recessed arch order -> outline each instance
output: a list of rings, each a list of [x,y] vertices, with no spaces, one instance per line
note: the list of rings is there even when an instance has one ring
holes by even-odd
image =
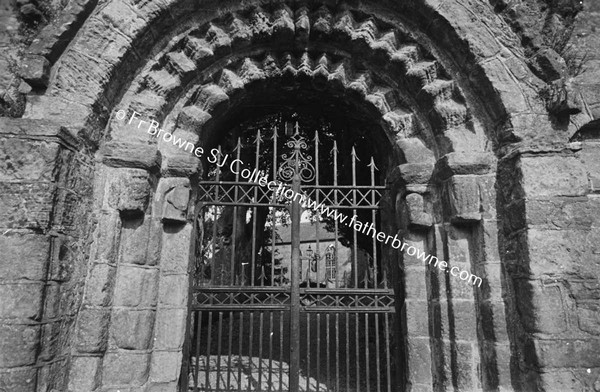
[[[362,2],[251,2],[141,2],[134,5],[123,1],[111,1],[98,9],[86,22],[78,35],[55,66],[49,92],[54,99],[63,98],[65,105],[82,105],[81,110],[65,112],[61,115],[74,124],[90,124],[100,129],[109,112],[133,93],[155,105],[156,114],[165,115],[181,93],[187,89],[192,78],[197,81],[240,57],[269,52],[298,51],[350,58],[381,78],[386,89],[394,89],[426,128],[432,125],[438,136],[456,139],[442,148],[441,152],[466,149],[458,140],[469,138],[469,133],[482,134],[494,144],[519,127],[519,120],[543,111],[532,90],[518,80],[528,78],[529,74],[519,57],[501,45],[513,43],[491,10],[479,5],[481,17],[474,17],[471,12],[450,3],[437,9],[426,3]],[[148,93],[139,88],[141,80],[147,82],[156,94]],[[40,114],[35,101],[28,112],[33,117]],[[466,120],[472,121],[467,130],[463,128]],[[152,87],[153,77],[161,81]]]
[[[527,81],[532,77],[520,57],[517,40],[485,2],[473,2],[468,9],[457,1],[272,1],[135,1],[115,0],[102,3],[89,18],[55,65],[46,95],[30,101],[26,116],[58,121],[99,149],[99,160],[106,165],[97,172],[99,188],[106,189],[97,205],[124,220],[111,229],[158,230],[163,242],[158,241],[158,254],[184,260],[179,253],[192,241],[193,231],[186,203],[194,204],[191,180],[199,165],[198,159],[110,115],[117,110],[137,111],[145,121],[158,120],[164,128],[193,142],[217,139],[224,125],[251,104],[309,104],[343,108],[350,120],[363,120],[379,128],[395,154],[394,166],[411,165],[408,175],[400,169],[402,179],[387,202],[396,222],[389,225],[408,241],[445,256],[453,252],[469,254],[459,246],[475,246],[473,239],[494,200],[494,154],[503,143],[527,136],[531,122],[546,111]],[[440,310],[427,302],[427,291],[414,295],[421,287],[443,291],[429,274],[411,280],[407,271],[400,279],[411,283],[403,288],[411,301],[407,310],[418,322],[399,327],[411,336],[406,341],[407,383],[431,385],[452,379],[464,369],[447,371],[443,380],[429,380],[431,372],[416,373],[420,355],[456,359],[456,351],[447,356],[442,347],[430,343],[431,335],[420,329],[429,322],[428,316]],[[185,306],[175,309],[158,309],[154,326],[157,336],[167,322],[185,325]],[[156,363],[173,354],[180,361],[182,348],[175,332],[169,344],[154,346],[151,356]],[[131,189],[148,192],[128,204],[119,199]],[[468,336],[473,352],[487,344],[485,337]],[[482,367],[494,374],[495,350],[491,350]],[[467,294],[470,312],[480,307],[472,292]],[[440,188],[432,191],[429,181],[436,174]],[[172,281],[171,271],[159,280],[161,285]],[[139,219],[140,212],[149,218],[134,224],[127,219]],[[129,239],[121,239],[122,252],[126,252]],[[50,99],[56,107],[50,114],[46,108]],[[441,362],[433,365],[439,370],[448,365]],[[77,377],[78,368],[72,368],[71,377]],[[185,276],[186,266],[176,271]],[[105,369],[106,381],[113,374]],[[451,227],[455,221],[464,226]]]

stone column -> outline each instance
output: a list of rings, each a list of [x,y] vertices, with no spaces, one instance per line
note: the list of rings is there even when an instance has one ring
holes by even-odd
[[[160,212],[163,229],[162,240],[163,244],[160,256],[158,302],[154,332],[149,383],[149,391],[176,391],[180,376],[187,378],[187,374],[181,374],[182,368],[183,353],[188,314],[188,299],[190,276],[190,263],[194,248],[193,233],[193,225],[188,216],[188,207],[190,199],[190,183],[188,178],[163,178],[159,183],[155,205],[155,211]]]
[[[152,177],[146,169],[103,167],[97,171],[98,182],[97,191],[100,196],[98,205],[98,222],[91,253],[91,260],[83,303],[78,316],[76,342],[70,372],[69,391],[90,391],[99,386],[100,381],[107,386],[141,386],[146,382],[156,301],[158,278],[156,252],[155,247],[161,243],[155,240],[157,231],[147,210],[152,189]]]
[[[153,205],[154,218],[159,220],[162,227],[162,247],[159,257],[159,287],[154,330],[149,379],[147,385],[147,392],[177,392],[181,377],[189,377],[182,373],[182,363],[186,354],[184,348],[189,312],[189,294],[195,244],[194,211],[190,208],[195,196],[190,179],[196,177],[201,166],[199,160],[191,151],[179,148],[170,143],[159,142],[162,159],[161,173],[164,177],[159,181]],[[189,142],[197,144],[204,115],[191,110],[180,116],[173,134]]]
[[[482,154],[449,153],[437,163],[434,181],[440,186],[442,222],[436,224],[432,234],[437,257],[449,263],[444,272],[430,264],[434,297],[432,314],[440,317],[432,317],[437,363],[439,373],[436,388],[455,388],[466,391],[491,390],[498,388],[499,373],[506,382],[510,381],[508,368],[498,369],[497,364],[498,353],[509,352],[501,289],[501,278],[496,227],[495,160],[493,155]],[[482,279],[481,283],[462,280],[450,273],[453,267]],[[435,308],[439,303],[439,311]]]
[[[94,215],[97,221],[89,254],[90,261],[82,304],[77,318],[76,333],[69,372],[68,390],[75,392],[91,391],[101,387],[114,387],[129,391],[131,387],[142,387],[147,382],[148,376],[158,289],[158,265],[160,250],[161,227],[153,218],[150,200],[155,188],[155,174],[158,166],[156,148],[143,144],[111,142],[104,146],[98,155],[99,161],[95,174]]]
[[[430,272],[425,264],[414,256],[409,255],[405,252],[398,251],[399,265],[400,292],[397,296],[397,301],[402,302],[400,313],[401,324],[400,339],[404,348],[405,364],[404,368],[407,388],[412,391],[433,391],[434,379],[430,330],[431,321],[430,312],[431,302]],[[433,168],[433,164],[402,164],[395,170],[392,181],[394,189],[396,224],[398,237],[406,244],[428,253],[431,249],[428,240],[428,234],[433,224],[431,212],[431,190],[427,183]]]

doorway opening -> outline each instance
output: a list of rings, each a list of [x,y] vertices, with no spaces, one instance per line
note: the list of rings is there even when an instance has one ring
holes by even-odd
[[[191,289],[191,304],[184,371],[184,391],[397,391],[399,373],[398,348],[394,334],[396,319],[395,293],[390,281],[393,263],[383,257],[382,245],[370,233],[380,231],[382,208],[379,201],[387,190],[380,168],[386,162],[378,162],[381,155],[378,145],[364,132],[304,114],[280,112],[242,123],[223,140],[210,160],[204,178],[199,182],[196,254]]]

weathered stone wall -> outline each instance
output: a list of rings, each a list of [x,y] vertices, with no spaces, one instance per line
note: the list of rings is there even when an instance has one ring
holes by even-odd
[[[27,95],[32,96],[43,94],[48,85],[51,67],[57,60],[88,16],[97,4],[97,0],[7,0],[0,3],[0,116],[20,118],[24,114]]]
[[[2,2],[0,5],[0,108],[0,116],[18,117],[22,116],[25,108],[25,96],[26,88],[15,74],[17,65],[18,55],[19,28],[20,24],[17,15],[13,10],[11,2]]]
[[[597,180],[600,169],[598,143],[593,140],[582,144],[576,143],[566,148],[553,150],[525,149],[503,158],[499,176],[507,178],[511,186],[501,190],[503,204],[501,218],[505,241],[501,248],[505,255],[506,285],[513,290],[515,297],[510,299],[509,331],[514,345],[521,346],[514,353],[512,364],[515,374],[520,375],[515,384],[524,390],[538,388],[545,390],[575,391],[600,389],[599,348],[600,315],[597,306],[600,293],[598,240],[600,220]]]
[[[61,126],[44,121],[1,118],[0,123],[0,142],[3,158],[0,173],[0,199],[3,206],[0,216],[2,254],[0,258],[0,290],[2,298],[0,309],[0,354],[0,389],[10,391],[50,390],[56,385],[62,385],[73,339],[72,328],[77,315],[85,278],[89,242],[86,237],[89,224],[87,212],[91,203],[91,188],[90,175],[93,171],[93,162],[73,137]]]
[[[575,87],[575,94],[580,93],[580,101],[583,105],[582,109],[587,116],[592,119],[600,119],[600,30],[597,23],[600,19],[600,2],[596,1],[586,1],[584,4],[584,11],[579,14],[575,21],[573,34],[569,43],[572,52],[574,57],[582,60],[580,73],[574,77],[573,84]]]
[[[175,391],[180,376],[188,298],[188,267],[193,248],[194,181],[202,166],[189,155],[109,116],[116,109],[138,110],[145,120],[164,120],[164,128],[190,141],[209,146],[243,103],[280,103],[306,97],[321,102],[344,102],[356,119],[374,122],[387,134],[393,155],[388,158],[394,190],[388,197],[385,227],[419,248],[486,279],[481,289],[474,289],[393,251],[385,256],[399,267],[395,272],[401,315],[402,381],[410,391],[573,391],[600,390],[600,308],[600,202],[600,147],[593,129],[569,143],[576,130],[598,116],[599,31],[594,30],[599,11],[597,2],[588,1],[576,17],[577,1],[456,1],[366,2],[339,10],[330,2],[313,12],[309,6],[253,7],[252,2],[216,1],[145,2],[76,0],[51,3],[63,12],[44,22],[17,67],[8,66],[19,50],[0,52],[0,98],[14,95],[4,114],[24,118],[0,118],[0,149],[6,158],[0,166],[0,231],[0,391]],[[570,41],[573,56],[590,53],[581,73],[569,74],[566,60],[549,51],[553,31],[566,32],[572,22],[576,30]],[[19,34],[20,9],[2,4],[0,45],[9,49]],[[310,44],[314,52],[297,55],[270,52]],[[219,17],[230,12],[233,25]],[[317,95],[304,95],[315,86],[319,87]]]

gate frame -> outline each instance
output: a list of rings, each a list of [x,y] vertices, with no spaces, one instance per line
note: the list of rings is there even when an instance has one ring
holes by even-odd
[[[350,309],[360,309],[355,312],[358,321],[358,314],[377,313],[396,314],[394,301],[395,291],[393,287],[388,288],[387,268],[382,257],[381,262],[383,289],[373,288],[367,289],[368,281],[365,277],[365,288],[355,287],[351,290],[337,289],[300,289],[301,266],[300,241],[301,202],[295,195],[291,201],[291,213],[292,235],[290,273],[291,281],[288,289],[277,290],[277,286],[255,286],[255,281],[251,280],[251,286],[236,285],[231,282],[229,286],[218,285],[211,287],[196,287],[195,275],[198,271],[190,272],[190,289],[186,341],[184,348],[184,359],[182,365],[181,390],[189,390],[190,362],[192,349],[191,344],[192,336],[200,332],[199,327],[193,332],[192,313],[205,310],[213,312],[221,309],[231,311],[243,311],[234,305],[228,306],[223,302],[215,306],[211,297],[210,303],[203,306],[193,305],[198,293],[227,293],[240,292],[289,293],[290,305],[243,305],[245,310],[290,311],[290,360],[289,391],[299,391],[300,355],[300,312],[333,312],[352,313]],[[346,190],[352,195],[351,206],[355,214],[361,202],[371,197],[368,206],[372,212],[372,223],[375,227],[379,202],[375,199],[383,196],[382,192],[389,190],[388,186],[377,186],[375,179],[376,166],[372,157],[370,164],[371,183],[367,186],[358,186],[356,168],[357,154],[352,146],[352,185],[348,186],[338,185],[338,155],[337,142],[334,141],[333,157],[334,165],[334,186],[319,184],[319,134],[315,132],[315,157],[305,157],[302,150],[307,148],[307,144],[299,132],[299,126],[296,121],[294,133],[286,144],[294,149],[290,155],[282,154],[284,161],[281,166],[277,166],[277,147],[278,133],[275,127],[272,140],[274,144],[273,173],[285,180],[291,180],[294,195],[302,194],[303,189],[302,182],[316,181],[314,186],[306,186],[314,191],[318,203],[320,194],[324,189],[333,190],[333,200],[328,194],[324,194],[325,199],[335,203],[334,208],[342,207],[338,202],[338,190]],[[204,208],[208,206],[241,206],[245,204],[237,204],[240,187],[254,186],[256,199],[258,185],[239,181],[239,163],[235,182],[219,181],[219,169],[215,181],[202,181],[198,182],[199,190],[208,194],[214,189],[215,199],[211,201],[200,201],[196,207]],[[320,300],[321,296],[350,295],[351,291],[356,297],[355,306],[346,308],[340,307],[336,308],[325,305],[303,309],[300,299],[304,295]],[[386,315],[385,321],[388,391],[392,389],[391,374],[393,363],[399,368],[398,350],[394,353],[390,353],[390,335],[394,338],[394,332],[397,328],[391,329]],[[234,200],[227,202],[219,198],[219,190],[223,186],[234,186]],[[375,295],[374,309],[362,306],[357,294],[364,295]],[[354,255],[355,283],[358,285],[357,236],[354,228]],[[253,173],[258,171],[258,160],[262,139],[260,130],[255,140],[256,148],[256,159]],[[274,204],[263,204],[255,200],[249,206],[277,206]],[[237,160],[240,161],[241,143],[238,137],[237,149]],[[373,236],[374,262],[377,262],[376,256],[377,242]],[[336,243],[336,258],[338,223],[335,219]],[[376,271],[374,285],[379,285]],[[388,297],[389,303],[377,296]],[[377,354],[377,365],[379,369],[379,354]],[[253,272],[256,268],[253,262],[251,268]],[[316,166],[309,163],[314,159]],[[379,331],[377,331],[377,341],[379,341]],[[342,305],[339,299],[336,305]],[[223,193],[230,195],[230,190]],[[246,195],[251,193],[241,190]],[[276,204],[275,195],[272,202]],[[253,236],[257,233],[254,227]],[[274,278],[271,274],[271,285]],[[375,264],[374,271],[379,268]],[[345,199],[350,202],[347,194]],[[201,354],[196,352],[196,358]],[[396,267],[391,263],[390,268]]]

